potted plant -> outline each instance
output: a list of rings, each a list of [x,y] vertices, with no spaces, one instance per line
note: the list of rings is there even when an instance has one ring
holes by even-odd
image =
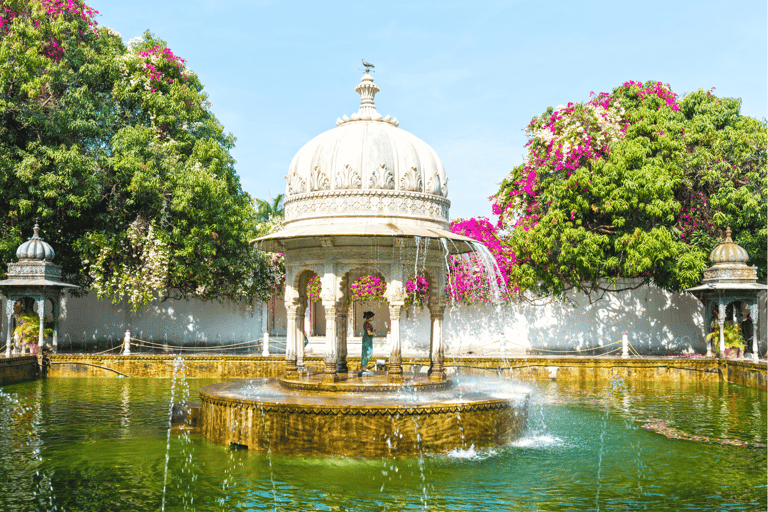
[[[723,333],[725,345],[725,352],[724,357],[732,359],[738,357],[739,352],[744,350],[745,344],[739,324],[730,321],[726,321],[723,328]],[[719,340],[720,330],[718,328],[706,336],[705,341],[709,342],[714,340],[715,352],[719,353]]]

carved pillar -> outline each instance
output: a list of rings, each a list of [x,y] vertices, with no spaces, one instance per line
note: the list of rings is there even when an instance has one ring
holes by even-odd
[[[296,348],[296,359],[297,371],[301,371],[304,367],[304,362],[305,348],[304,341],[306,325],[306,321],[305,317],[307,309],[306,305],[302,304],[297,307],[297,313],[296,332],[295,336],[296,342],[295,346]]]
[[[39,324],[38,347],[42,347],[44,342],[44,331],[45,309],[45,304],[46,300],[45,297],[38,297],[36,301],[38,310]]]
[[[719,333],[719,353],[721,358],[725,357],[724,325],[725,324],[726,304],[722,299],[718,300],[719,309],[718,313]]]
[[[58,334],[58,321],[60,305],[60,296],[57,294],[55,299],[52,299],[52,313],[54,325],[53,329],[52,348],[53,353],[57,353],[57,349],[58,343],[57,344]]]
[[[431,335],[430,357],[431,367],[430,380],[445,380],[446,377],[444,365],[444,352],[443,341],[442,324],[445,306],[441,304],[430,305],[431,326],[432,324]]]
[[[753,336],[752,345],[752,359],[754,363],[759,363],[758,348],[759,350],[758,341],[758,324],[759,326],[758,317],[758,300],[754,299],[750,305],[750,313],[752,321],[752,338]]]
[[[336,303],[324,303],[325,313],[326,321],[326,351],[324,360],[325,364],[325,374],[323,377],[323,382],[334,382],[338,381],[337,368],[337,347],[338,343],[337,314]]]
[[[285,366],[286,374],[296,374],[298,369],[297,364],[296,342],[297,320],[297,305],[286,302],[287,327],[286,330],[286,364]]]
[[[708,300],[705,303],[705,336],[711,332],[712,308],[713,303]],[[708,340],[706,343],[706,357],[708,358],[713,357],[712,348],[711,350],[712,345]]]
[[[389,305],[390,321],[390,340],[392,345],[388,373],[390,380],[402,380],[402,351],[400,333],[400,317],[402,309],[402,304],[395,303]]]
[[[348,374],[347,357],[347,324],[348,304],[344,303],[340,303],[337,308],[336,313],[336,338],[337,342],[336,346],[337,360],[337,364],[336,369],[337,373],[343,375]]]
[[[12,321],[13,311],[14,297],[8,295],[6,302],[6,326],[7,331],[6,342],[6,350],[5,357],[11,357],[12,335]]]

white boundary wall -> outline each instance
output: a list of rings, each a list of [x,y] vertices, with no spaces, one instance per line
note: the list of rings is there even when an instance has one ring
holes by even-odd
[[[672,293],[653,287],[645,286],[637,290],[606,294],[604,298],[592,304],[581,294],[570,295],[576,307],[566,302],[532,303],[524,302],[498,307],[484,305],[449,307],[445,310],[444,332],[447,357],[462,355],[520,355],[532,348],[538,353],[555,355],[608,345],[620,340],[623,332],[627,332],[630,344],[642,354],[704,353],[704,310],[700,302],[688,293]],[[82,298],[67,297],[63,299],[59,324],[59,346],[61,350],[90,351],[97,347],[114,346],[122,340],[126,329],[130,329],[132,337],[157,343],[215,346],[261,339],[269,318],[276,318],[276,328],[271,328],[273,339],[285,333],[285,317],[281,300],[274,301],[278,310],[268,315],[264,304],[204,302],[197,300],[156,302],[134,314],[127,305],[98,300],[92,293]],[[403,354],[407,356],[427,356],[429,347],[429,311],[412,308],[401,319]],[[388,329],[388,319],[376,317],[373,325],[382,336],[375,340],[374,357],[388,357],[389,349],[384,334]],[[766,299],[764,295],[761,300],[760,329],[761,353],[765,352],[766,326]],[[306,355],[323,355],[324,339],[311,336]],[[349,338],[349,356],[359,356],[359,338]],[[584,350],[584,355],[606,352]]]

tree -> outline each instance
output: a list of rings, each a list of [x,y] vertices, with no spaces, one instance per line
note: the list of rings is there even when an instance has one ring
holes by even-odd
[[[259,222],[269,222],[274,217],[284,218],[284,205],[283,207],[284,194],[278,194],[274,199],[270,198],[270,201],[260,199],[256,199],[257,209],[256,217]]]
[[[526,130],[529,137],[527,159],[506,177],[492,200],[500,225],[510,231],[507,241],[517,259],[510,279],[523,288],[558,294],[574,288],[587,293],[601,292],[652,283],[669,290],[682,290],[699,282],[710,251],[719,243],[727,226],[732,227],[735,240],[748,251],[762,281],[766,276],[766,123],[740,114],[740,99],[718,98],[710,91],[697,90],[680,100],[668,85],[653,81],[644,83],[630,81],[608,93],[597,94],[588,102],[551,108],[531,121]],[[640,278],[631,285],[614,286],[619,278]]]
[[[38,217],[46,238],[55,248],[66,279],[116,301],[126,298],[135,309],[155,298],[249,299],[266,296],[279,281],[270,257],[250,251],[247,240],[255,236],[256,219],[253,202],[241,188],[230,153],[235,141],[213,115],[199,79],[164,43],[149,32],[126,45],[117,33],[94,22],[97,12],[79,0],[13,0],[4,2],[0,28],[0,156],[0,264],[4,266]]]

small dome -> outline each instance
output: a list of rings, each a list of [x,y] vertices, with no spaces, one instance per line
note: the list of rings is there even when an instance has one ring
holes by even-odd
[[[749,256],[746,250],[731,240],[731,230],[729,226],[726,231],[726,239],[712,251],[710,255],[710,260],[713,265],[724,263],[741,263],[745,264],[749,258]]]
[[[52,261],[55,255],[53,248],[39,237],[39,227],[37,222],[34,227],[34,232],[33,236],[19,246],[16,252],[16,255],[19,260],[29,260]]]

